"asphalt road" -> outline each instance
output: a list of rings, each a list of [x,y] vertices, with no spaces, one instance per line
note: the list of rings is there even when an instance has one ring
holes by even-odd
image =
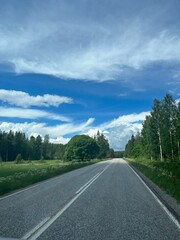
[[[18,192],[4,198],[0,198],[0,236],[5,238],[49,240],[53,239],[62,240],[93,240],[98,239],[107,240],[128,240],[132,239],[153,240],[180,240],[180,231],[177,226],[151,193],[137,176],[131,169],[126,162],[120,159],[113,159],[115,160],[106,161],[73,171]]]

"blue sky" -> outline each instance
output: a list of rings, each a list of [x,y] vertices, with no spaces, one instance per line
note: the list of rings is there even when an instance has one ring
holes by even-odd
[[[17,0],[0,0],[0,130],[5,131],[23,131],[28,136],[49,134],[51,141],[59,143],[67,143],[70,138],[76,134],[87,134],[92,136],[99,130],[105,134],[109,141],[111,147],[117,150],[123,149],[127,141],[132,134],[141,130],[142,122],[151,109],[153,98],[161,98],[167,93],[171,93],[175,99],[179,99],[180,91],[180,5],[179,0],[123,1],[115,0],[45,0],[33,0],[29,1]]]

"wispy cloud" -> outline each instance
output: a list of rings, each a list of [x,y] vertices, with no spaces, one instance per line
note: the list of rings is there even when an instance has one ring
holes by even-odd
[[[70,122],[71,120],[71,119],[65,116],[57,114],[54,114],[54,113],[41,110],[31,109],[14,108],[6,107],[0,107],[0,117],[16,118],[25,119],[48,119],[61,121],[66,122]]]
[[[180,35],[169,25],[167,26],[162,24],[162,19],[168,16],[166,8],[160,4],[151,8],[141,1],[138,1],[144,10],[144,12],[137,7],[132,15],[130,9],[125,7],[118,1],[113,1],[113,4],[105,3],[104,7],[107,14],[105,18],[101,10],[100,4],[96,3],[93,8],[93,14],[86,10],[93,7],[91,1],[76,1],[76,4],[65,1],[53,1],[42,4],[38,4],[36,8],[32,0],[32,4],[23,5],[28,8],[28,13],[21,25],[19,19],[24,11],[22,8],[19,17],[11,5],[12,18],[2,12],[2,22],[4,23],[0,28],[0,50],[1,56],[0,61],[6,62],[14,64],[16,73],[40,73],[53,75],[62,78],[102,81],[111,80],[119,80],[127,72],[132,71],[137,71],[150,64],[157,62],[164,62],[175,61],[180,62]],[[126,11],[126,17],[122,18],[123,11]],[[143,18],[146,14],[147,19]],[[51,12],[54,13],[53,17]],[[4,22],[5,18],[6,24]]]
[[[66,103],[72,103],[73,101],[72,99],[64,96],[60,96],[56,95],[45,94],[41,96],[40,95],[34,96],[30,96],[28,93],[20,91],[10,90],[0,89],[0,101],[13,105],[26,108],[31,106],[35,106],[42,107],[40,106],[47,107],[52,106],[57,107],[61,104]]]
[[[121,92],[123,93],[119,93],[118,96],[120,97],[124,97],[128,96],[128,93],[126,92]]]
[[[127,26],[129,32],[120,33],[114,37],[114,44],[109,44],[108,38],[105,43],[100,45],[98,44],[79,50],[71,48],[72,53],[64,53],[63,59],[61,56],[56,56],[54,49],[50,49],[47,53],[48,61],[39,51],[38,61],[32,56],[29,60],[22,51],[22,57],[15,57],[12,61],[15,66],[16,72],[21,73],[39,73],[48,74],[63,78],[103,81],[117,79],[125,74],[132,69],[137,71],[149,64],[152,64],[159,61],[180,61],[180,57],[178,53],[180,50],[180,39],[176,36],[171,36],[171,34],[165,31],[162,32],[158,35],[152,38],[144,39],[143,32],[139,32],[138,30],[131,29],[131,26]],[[51,59],[48,55],[53,56]]]
[[[120,125],[127,124],[140,123],[144,120],[147,115],[149,115],[149,112],[144,112],[137,114],[137,113],[126,115],[121,116],[116,119],[113,120],[109,122],[105,123],[100,126],[102,130],[103,129],[108,129],[120,126]]]

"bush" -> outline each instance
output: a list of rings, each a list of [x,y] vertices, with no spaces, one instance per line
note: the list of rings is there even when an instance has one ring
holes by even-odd
[[[16,156],[15,163],[18,164],[23,162],[23,159],[21,154],[19,154]]]

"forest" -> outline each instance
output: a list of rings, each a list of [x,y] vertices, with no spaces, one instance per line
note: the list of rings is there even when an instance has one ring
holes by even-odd
[[[49,137],[50,136],[46,135],[43,140],[42,138],[39,134],[37,137],[32,136],[28,139],[25,134],[26,133],[16,132],[1,132],[0,130],[0,160],[5,162],[10,161],[14,161],[18,155],[22,157],[22,159],[26,160],[30,160],[51,159],[62,159],[63,153],[64,155],[65,146],[62,144],[53,144],[49,142]]]
[[[166,94],[162,100],[155,99],[153,103],[152,109],[150,113],[146,118],[143,124],[142,130],[136,136],[132,135],[131,139],[128,142],[125,148],[125,152],[124,156],[131,158],[137,158],[139,157],[147,159],[163,161],[180,161],[180,102],[174,100],[170,94]]]
[[[29,138],[26,137],[25,133],[17,132],[0,132],[0,161],[5,162],[17,160],[17,161],[24,160],[52,160],[54,159],[70,161],[75,160],[80,161],[84,161],[96,158],[98,159],[114,157],[114,156],[118,157],[123,153],[119,152],[114,152],[114,150],[109,147],[108,141],[103,134],[97,133],[97,135],[92,138],[88,136],[82,135],[77,135],[72,138],[69,143],[65,145],[61,144],[56,144],[50,143],[48,134],[43,138],[39,135],[36,137],[32,136]]]

